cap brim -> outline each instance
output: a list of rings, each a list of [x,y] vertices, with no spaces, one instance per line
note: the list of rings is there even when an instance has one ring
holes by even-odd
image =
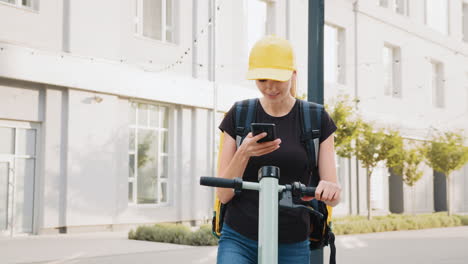
[[[293,70],[278,69],[266,68],[257,68],[255,69],[250,69],[247,73],[247,79],[250,80],[266,79],[278,81],[287,81],[292,77],[293,71]]]

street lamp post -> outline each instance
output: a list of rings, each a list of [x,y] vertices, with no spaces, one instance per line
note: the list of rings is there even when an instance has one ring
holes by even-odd
[[[316,103],[323,104],[324,100],[324,48],[323,42],[324,36],[324,0],[309,0],[308,13],[308,100]],[[322,248],[317,250],[311,250],[310,264],[323,264],[323,252]]]

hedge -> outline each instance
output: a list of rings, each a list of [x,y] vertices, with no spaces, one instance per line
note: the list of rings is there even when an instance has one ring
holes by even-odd
[[[178,224],[156,224],[152,226],[139,226],[135,231],[131,230],[128,235],[128,239],[170,243],[186,245],[203,246],[208,246],[217,245],[217,239],[211,234],[211,225],[202,225],[198,230],[193,232],[190,228],[184,225]]]
[[[418,215],[407,215],[393,214],[385,216],[375,216],[370,222],[365,216],[351,216],[333,219],[333,230],[336,235],[357,234],[377,232],[426,229],[430,228],[451,227],[464,225],[468,225],[468,216],[459,216],[457,215],[449,216],[444,212],[439,213]]]
[[[352,216],[333,218],[333,225],[332,223],[333,232],[337,235],[356,234],[391,231],[425,229],[430,228],[451,227],[464,225],[468,225],[468,215],[461,216],[459,215],[447,216],[447,213],[440,213],[420,215],[405,215],[393,214],[385,216],[375,216],[370,222],[365,216]],[[211,231],[211,225],[202,225],[197,231],[192,231],[189,227],[179,224],[156,224],[151,226],[140,226],[135,230],[131,230],[128,235],[128,239],[169,243],[198,246],[210,246],[217,245],[218,239],[214,237]]]

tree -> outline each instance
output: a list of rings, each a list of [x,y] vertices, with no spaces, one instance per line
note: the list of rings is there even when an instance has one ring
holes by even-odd
[[[386,154],[386,164],[393,174],[401,176],[404,183],[412,188],[414,194],[414,184],[422,177],[423,173],[419,168],[419,164],[424,160],[423,155],[420,147],[409,146],[408,142],[406,142],[397,130],[388,130],[385,137],[385,144],[383,144],[383,150]],[[413,196],[413,213],[414,211],[415,205]]]
[[[358,135],[360,125],[362,124],[362,120],[358,117],[355,111],[349,96],[345,95],[342,95],[333,101],[331,105],[326,105],[327,111],[329,110],[330,117],[333,119],[337,127],[337,131],[335,133],[335,147],[337,155],[346,158],[350,158],[354,152],[352,144]]]
[[[415,205],[416,203],[414,185],[415,187],[415,183],[421,179],[423,175],[423,171],[419,168],[420,163],[424,161],[424,157],[420,148],[412,148],[406,152],[404,165],[403,178],[403,182],[410,187],[411,187],[413,196],[412,209],[414,215],[415,213]]]
[[[419,165],[424,161],[424,157],[422,151],[422,149],[413,147],[412,149],[406,150],[404,162],[403,175],[402,173],[404,183],[411,187],[414,187],[415,183],[421,179],[423,175],[423,171],[419,168]]]
[[[387,156],[386,152],[389,148],[386,142],[387,137],[383,129],[379,129],[379,130],[375,132],[371,124],[363,122],[359,128],[358,137],[355,150],[355,156],[361,161],[364,168],[366,168],[367,176],[367,197],[368,215],[368,219],[371,220],[371,204],[370,200],[371,184],[371,176],[374,170],[377,166],[379,162],[386,160]]]
[[[392,170],[395,174],[399,175],[403,175],[405,155],[405,152],[403,138],[397,130],[388,130],[385,135],[385,141],[382,145],[382,152],[384,152],[386,157],[386,163],[388,168]]]
[[[462,133],[450,132],[441,133],[439,132],[429,141],[424,144],[423,150],[425,158],[429,166],[436,171],[442,173],[446,176],[446,183],[447,189],[446,196],[448,215],[452,215],[451,203],[451,173],[462,168],[468,161],[468,147],[464,146],[464,141],[465,139]]]

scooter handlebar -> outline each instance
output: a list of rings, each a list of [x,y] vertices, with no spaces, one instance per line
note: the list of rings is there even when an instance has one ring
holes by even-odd
[[[224,188],[230,188],[238,190],[241,190],[243,186],[243,182],[241,178],[228,179],[215,177],[200,177],[200,185],[215,187]],[[300,195],[302,196],[306,196],[315,197],[315,195],[316,187],[306,187],[298,182],[296,183],[300,191]]]
[[[303,193],[302,191],[303,196],[306,196],[315,197],[315,195],[316,187],[305,187]]]
[[[239,182],[240,179],[229,179],[214,177],[200,177],[200,185],[216,187],[225,188],[235,188],[238,186]]]

